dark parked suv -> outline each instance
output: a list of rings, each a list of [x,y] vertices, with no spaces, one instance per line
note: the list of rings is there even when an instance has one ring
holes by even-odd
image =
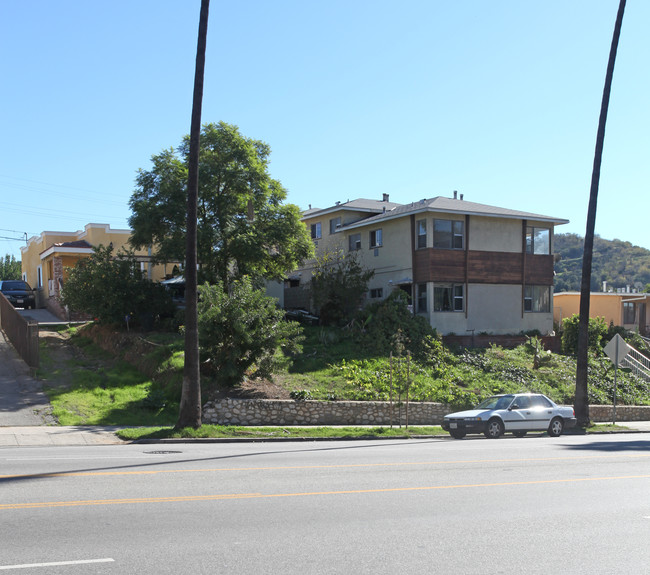
[[[34,292],[27,282],[20,280],[4,280],[0,282],[0,292],[12,303],[14,307],[22,307],[25,309],[35,308],[35,296]]]

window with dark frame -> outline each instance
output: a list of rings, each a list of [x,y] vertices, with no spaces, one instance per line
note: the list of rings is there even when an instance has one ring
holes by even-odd
[[[434,285],[434,312],[443,312],[447,311],[456,312],[460,312],[464,311],[464,284],[440,284],[438,285]]]
[[[314,239],[321,239],[322,235],[321,223],[319,222],[317,223],[311,224],[311,238]]]
[[[417,312],[427,312],[427,283],[422,283],[417,285]]]
[[[356,251],[361,249],[361,234],[359,233],[357,234],[351,234],[349,237],[349,251]]]
[[[546,313],[550,312],[551,306],[551,286],[527,285],[524,289],[524,312],[539,312]]]
[[[330,234],[332,234],[336,233],[341,226],[341,219],[342,218],[338,217],[336,218],[330,219]]]
[[[382,229],[378,229],[376,230],[370,231],[369,238],[369,247],[372,248],[380,247],[383,245],[382,240]]]
[[[464,221],[456,220],[433,219],[433,236],[434,248],[447,249],[464,249]]]
[[[416,234],[417,232],[416,245],[417,249],[426,248],[427,241],[427,237],[426,220],[420,220],[416,222]]]
[[[623,302],[623,324],[635,324],[636,318],[636,304],[633,302]]]
[[[550,242],[550,228],[527,226],[526,229],[526,253],[537,255],[548,255],[551,253]]]
[[[372,288],[374,289],[370,289],[370,298],[373,299],[379,298],[383,297],[383,288]]]

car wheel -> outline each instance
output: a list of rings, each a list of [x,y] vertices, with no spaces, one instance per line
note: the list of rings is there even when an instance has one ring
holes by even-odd
[[[494,418],[489,420],[484,434],[487,438],[495,439],[500,437],[504,432],[504,426],[502,422],[498,418]]]
[[[450,435],[455,439],[461,439],[465,437],[466,436],[466,432],[462,431],[456,431],[450,431]]]
[[[549,426],[548,431],[549,436],[554,437],[558,437],[562,434],[564,426],[563,418],[555,417],[551,422]]]
[[[513,432],[513,434],[514,436],[520,438],[524,437],[527,433],[526,431],[517,431]]]

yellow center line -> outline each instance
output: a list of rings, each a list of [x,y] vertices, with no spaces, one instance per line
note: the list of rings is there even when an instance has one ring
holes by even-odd
[[[646,454],[628,454],[602,455],[594,455],[578,457],[573,456],[544,458],[479,459],[471,460],[430,461],[414,462],[394,462],[347,464],[321,465],[245,467],[200,468],[194,469],[170,469],[126,471],[122,470],[110,471],[55,472],[18,475],[0,475],[0,479],[26,479],[93,476],[122,476],[190,473],[211,472],[225,472],[299,470],[394,467],[455,465],[463,464],[516,463],[523,463],[563,461],[571,461],[575,462],[598,459],[634,458],[650,457],[650,453]],[[168,464],[170,462],[164,462],[160,465]]]
[[[574,478],[487,483],[429,486],[383,488],[355,490],[323,491],[269,494],[255,493],[177,496],[141,498],[40,502],[0,504],[0,511],[8,510],[85,506],[133,504],[144,503],[165,503],[228,500],[253,499],[263,499],[285,497],[307,497],[312,496],[387,493],[482,488],[533,485],[578,483],[600,481],[650,479],[650,474],[646,475],[635,475],[581,478]]]

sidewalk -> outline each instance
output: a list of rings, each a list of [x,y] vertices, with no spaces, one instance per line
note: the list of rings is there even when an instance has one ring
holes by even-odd
[[[24,426],[20,427],[0,427],[0,448],[5,447],[18,446],[22,447],[29,446],[53,446],[100,445],[121,444],[125,443],[117,437],[114,432],[120,427],[108,426],[32,426]]]
[[[19,356],[13,347],[7,340],[4,333],[0,330],[0,426],[37,426],[49,423],[48,418],[50,404],[42,389],[41,383],[31,377],[29,368]]]

